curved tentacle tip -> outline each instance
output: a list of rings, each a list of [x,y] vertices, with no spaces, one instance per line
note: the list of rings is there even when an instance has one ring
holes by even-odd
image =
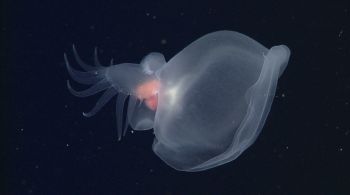
[[[100,67],[102,67],[102,65],[99,60],[98,57],[98,47],[95,47],[94,50],[94,60],[95,66]]]
[[[63,56],[65,61],[66,66],[69,67],[70,66],[69,63],[67,56],[68,55],[64,52]]]
[[[77,91],[74,90],[71,85],[69,80],[67,80],[67,87],[69,91],[72,95],[77,96]]]
[[[69,90],[72,89],[71,85],[69,80],[67,79],[66,81],[67,87]]]
[[[79,92],[73,89],[71,85],[69,80],[67,80],[67,87],[71,94],[75,96],[80,97],[79,94]]]
[[[91,117],[92,115],[92,114],[88,112],[89,113],[83,112],[82,111],[82,115],[87,118]]]

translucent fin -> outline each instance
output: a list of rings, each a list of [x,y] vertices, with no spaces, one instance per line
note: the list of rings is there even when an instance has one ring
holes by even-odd
[[[129,100],[128,105],[127,114],[126,121],[123,133],[123,135],[124,137],[127,131],[127,129],[132,118],[132,116],[134,112],[136,106],[137,100],[137,98],[133,96],[129,96]]]
[[[87,112],[83,112],[83,114],[85,117],[89,117],[94,116],[97,112],[101,110],[101,108],[109,102],[117,93],[117,91],[113,88],[109,88],[108,90],[104,92],[104,93],[99,99],[95,105],[91,110],[92,111]]]
[[[96,70],[96,67],[89,65],[82,61],[78,54],[74,44],[73,45],[73,51],[75,59],[77,62],[81,67],[82,68],[86,71],[89,71]]]
[[[96,67],[102,67],[102,65],[99,60],[98,57],[98,51],[97,47],[95,47],[94,52],[94,63]]]
[[[70,84],[69,80],[67,80],[67,86],[70,92],[74,95],[78,97],[87,97],[93,95],[102,91],[110,87],[110,82],[109,84],[106,80],[102,80],[97,83],[89,88],[85,90],[81,91],[77,91],[72,88]]]
[[[96,83],[101,80],[102,80],[101,71],[95,70],[96,71],[84,72],[76,70],[70,66],[68,59],[66,54],[64,54],[64,58],[69,75],[77,82],[83,84],[92,84]]]
[[[124,104],[126,100],[127,97],[128,96],[122,93],[119,93],[117,97],[116,105],[116,109],[117,125],[118,140],[120,141],[122,137],[123,125],[123,114]]]

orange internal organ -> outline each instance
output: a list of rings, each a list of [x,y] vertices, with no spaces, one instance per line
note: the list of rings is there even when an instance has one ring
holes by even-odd
[[[136,94],[138,99],[143,100],[148,108],[152,110],[156,110],[158,102],[158,98],[157,94],[160,86],[160,84],[158,80],[150,80],[152,81],[148,81],[138,86],[136,90]]]

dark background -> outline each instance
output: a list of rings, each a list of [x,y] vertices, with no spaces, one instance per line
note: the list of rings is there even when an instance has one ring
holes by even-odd
[[[228,1],[224,3],[217,1],[199,1],[195,3],[175,1],[120,1],[116,0],[102,1],[92,0],[80,1],[9,0],[2,1],[1,16],[1,131],[1,194],[350,194],[350,95],[350,59],[350,1]],[[292,51],[289,65],[279,81],[275,100],[263,130],[256,142],[235,161],[213,169],[195,173],[179,172],[167,166],[150,150],[154,135],[150,131],[129,133],[120,143],[116,141],[114,102],[110,102],[98,115],[90,119],[84,118],[80,113],[91,109],[99,96],[83,99],[72,96],[66,88],[67,73],[63,61],[63,52],[71,56],[71,45],[75,43],[82,58],[91,63],[94,46],[98,46],[101,61],[107,64],[112,56],[116,62],[139,62],[148,52],[157,51],[163,53],[168,60],[194,40],[207,33],[224,29],[238,31],[251,37],[268,47],[285,43]]]

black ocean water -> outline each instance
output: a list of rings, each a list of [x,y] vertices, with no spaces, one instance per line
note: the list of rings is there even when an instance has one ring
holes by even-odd
[[[2,1],[1,16],[1,154],[1,194],[296,194],[350,194],[350,68],[350,10],[349,1],[199,1],[195,2],[167,1],[98,1],[94,0],[78,1],[13,0]],[[153,153],[151,147],[154,136],[151,131],[137,132],[128,132],[121,142],[117,142],[114,101],[110,103],[94,118],[86,119],[81,113],[90,109],[95,103],[98,96],[82,99],[73,96],[67,91],[66,81],[69,77],[64,64],[63,53],[71,54],[72,44],[75,44],[82,58],[88,62],[93,62],[93,49],[98,46],[100,59],[106,65],[112,57],[116,63],[127,62],[139,62],[147,53],[155,51],[163,53],[167,61],[200,36],[219,30],[233,30],[247,35],[268,47],[285,43],[291,50],[291,57],[287,68],[279,80],[276,95],[269,115],[262,131],[256,142],[235,161],[206,171],[194,173],[180,172],[169,167]]]

